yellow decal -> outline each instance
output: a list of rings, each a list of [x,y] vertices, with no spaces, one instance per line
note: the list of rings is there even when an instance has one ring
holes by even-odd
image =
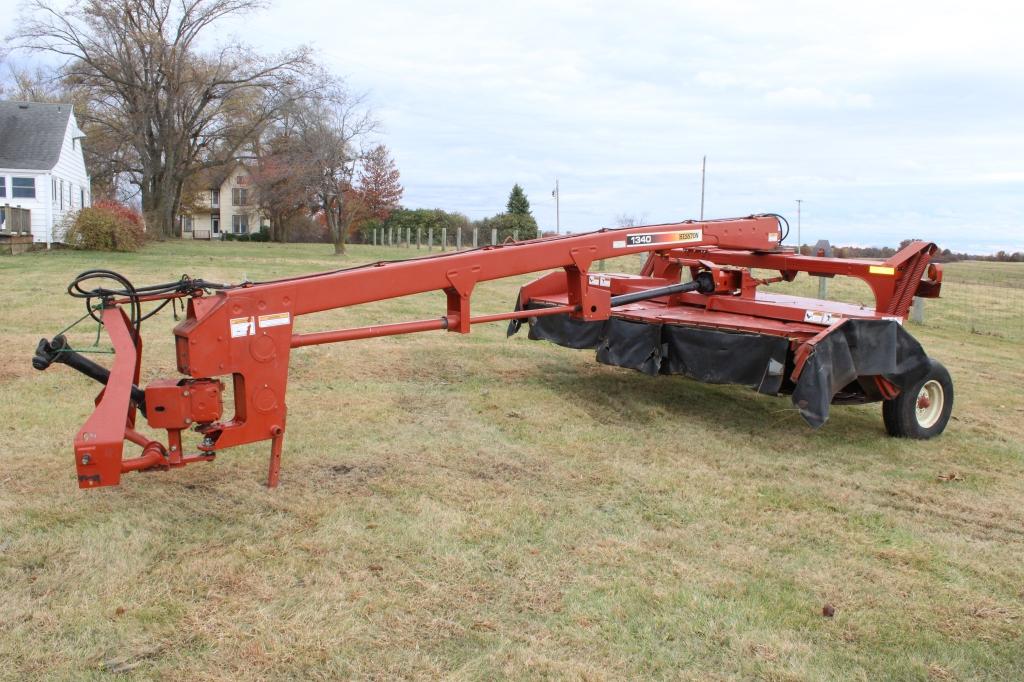
[[[255,334],[255,319],[252,317],[244,317],[242,318],[231,318],[229,321],[231,338],[236,338],[243,337]]]
[[[895,275],[895,268],[887,266],[869,266],[869,274],[890,275]]]
[[[288,312],[284,312],[280,313],[270,314],[259,316],[258,321],[259,327],[263,328],[286,325],[290,323],[290,316]]]

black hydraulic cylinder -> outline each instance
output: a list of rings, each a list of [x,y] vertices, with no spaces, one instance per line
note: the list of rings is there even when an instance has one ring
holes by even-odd
[[[714,282],[709,273],[701,272],[694,281],[619,295],[611,298],[610,304],[613,308],[618,306],[668,295],[696,291],[703,293],[711,293],[714,289]]]
[[[40,340],[32,361],[33,367],[38,370],[45,370],[54,362],[64,364],[74,369],[88,377],[104,385],[108,384],[110,371],[106,368],[70,349],[66,339],[63,335],[59,335],[51,342],[44,338]],[[131,390],[131,400],[145,417],[145,391],[133,384]]]

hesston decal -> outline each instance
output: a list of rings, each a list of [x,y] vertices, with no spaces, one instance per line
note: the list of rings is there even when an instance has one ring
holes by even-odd
[[[691,243],[701,241],[703,237],[701,229],[692,230],[631,234],[627,234],[624,240],[613,242],[613,248],[648,247],[654,245],[667,245]]]

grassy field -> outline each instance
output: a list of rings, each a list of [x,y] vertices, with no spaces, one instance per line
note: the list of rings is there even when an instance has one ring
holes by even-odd
[[[943,264],[944,272],[942,298],[925,300],[925,326],[929,329],[971,333],[1024,343],[1024,264],[971,261]],[[836,278],[828,282],[828,298],[873,306],[873,298],[867,285],[857,279],[847,278]],[[818,296],[819,279],[800,275],[793,283],[780,283],[772,285],[771,290],[806,296]],[[764,270],[764,276],[777,275]]]
[[[785,399],[599,365],[589,353],[504,336],[504,325],[479,326],[469,337],[438,332],[293,351],[282,487],[264,490],[267,444],[225,451],[217,462],[168,473],[127,475],[120,487],[82,493],[75,484],[70,440],[90,409],[96,387],[62,366],[40,375],[28,364],[35,344],[82,313],[63,290],[75,272],[109,266],[141,284],[190,275],[234,281],[308,272],[411,253],[357,246],[342,260],[320,245],[157,244],[136,255],[35,254],[1,259],[0,398],[6,410],[0,433],[0,679],[437,679],[1024,679],[1024,417],[1024,347],[1018,342],[931,325],[912,330],[953,375],[957,393],[953,420],[943,437],[927,443],[886,438],[878,405],[836,408],[824,429],[810,431]],[[302,331],[440,315],[440,294],[302,318]],[[169,314],[147,323],[143,382],[174,373]],[[480,313],[508,310],[523,279],[482,286],[474,300]],[[835,605],[834,618],[821,616],[825,603]]]

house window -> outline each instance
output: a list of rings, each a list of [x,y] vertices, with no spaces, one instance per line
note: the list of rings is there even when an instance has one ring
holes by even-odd
[[[12,198],[30,198],[34,199],[36,197],[35,182],[35,177],[12,177]]]
[[[237,206],[244,206],[248,205],[248,190],[244,188],[232,188],[232,205]]]
[[[6,176],[0,176],[0,198],[6,198]]]
[[[184,232],[193,232],[193,217],[186,215],[182,217],[182,224]]]
[[[211,190],[211,206],[215,208],[219,206],[219,200],[220,194],[219,190]]]
[[[84,188],[80,188],[80,208],[84,208],[85,206],[85,201]]]
[[[60,182],[59,180],[60,196],[59,202],[60,206],[60,210],[64,210],[64,200],[65,196],[64,189],[64,182],[61,178]]]
[[[212,230],[214,234],[220,234],[220,217],[212,217]]]
[[[248,215],[232,215],[232,232],[236,234],[244,234],[248,233]]]

